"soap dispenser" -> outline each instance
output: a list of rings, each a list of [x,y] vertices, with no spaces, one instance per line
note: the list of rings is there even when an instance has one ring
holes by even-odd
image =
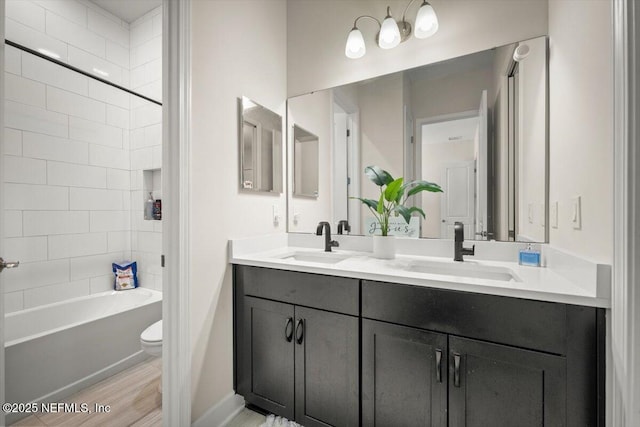
[[[147,220],[152,220],[153,218],[154,200],[152,194],[152,192],[149,192],[149,196],[145,203],[144,210],[144,219]]]
[[[541,255],[539,250],[533,249],[531,244],[528,244],[527,248],[519,251],[519,263],[520,265],[537,267],[541,266]]]

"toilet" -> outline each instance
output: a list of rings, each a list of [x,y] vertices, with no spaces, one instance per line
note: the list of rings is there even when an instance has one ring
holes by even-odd
[[[162,320],[159,320],[148,327],[141,333],[140,338],[141,348],[149,355],[157,357],[161,357],[162,353]]]

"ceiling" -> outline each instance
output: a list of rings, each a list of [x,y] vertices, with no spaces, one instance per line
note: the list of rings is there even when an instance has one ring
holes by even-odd
[[[162,4],[162,0],[89,0],[93,3],[113,14],[126,22],[130,23]]]
[[[423,125],[422,132],[422,143],[430,144],[447,143],[461,141],[473,141],[475,137],[478,121],[478,117],[472,117],[463,119],[453,120]]]

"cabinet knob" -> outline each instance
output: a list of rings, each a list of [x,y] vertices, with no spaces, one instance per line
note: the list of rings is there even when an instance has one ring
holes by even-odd
[[[304,335],[304,319],[297,319],[296,324],[295,331],[296,341],[298,344],[302,344]]]
[[[285,338],[287,342],[291,342],[293,337],[293,319],[294,318],[290,317],[286,320],[285,327]]]

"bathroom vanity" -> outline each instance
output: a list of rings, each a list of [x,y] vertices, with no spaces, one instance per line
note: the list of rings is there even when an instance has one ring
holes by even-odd
[[[296,252],[288,249],[252,256],[231,256],[234,267],[235,389],[251,405],[296,421],[307,427],[330,426],[604,426],[605,317],[602,299],[594,298],[590,304],[583,294],[574,304],[567,292],[546,298],[541,291],[532,299],[526,292],[534,276],[554,278],[550,270],[512,267],[512,279],[458,277],[425,273],[407,273],[407,265],[425,261],[417,257],[401,257],[393,261],[376,260],[361,254],[326,254],[312,251]],[[455,269],[459,267],[444,260],[442,265]],[[472,284],[485,287],[474,293]],[[482,262],[466,264],[480,266]]]

